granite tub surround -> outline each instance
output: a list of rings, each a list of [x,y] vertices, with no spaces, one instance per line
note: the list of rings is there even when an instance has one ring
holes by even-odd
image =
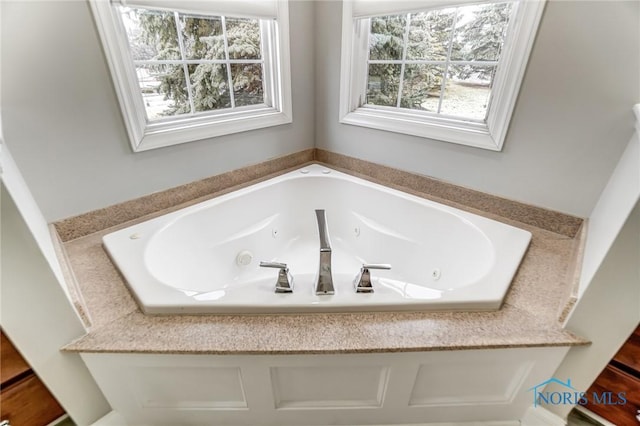
[[[87,352],[229,354],[326,354],[549,346],[583,345],[589,342],[561,328],[558,316],[566,307],[575,280],[577,252],[583,235],[578,232],[582,221],[576,218],[479,193],[453,200],[456,194],[469,194],[470,190],[390,169],[390,175],[377,175],[378,165],[366,175],[366,165],[356,160],[345,163],[345,157],[323,152],[317,154],[333,167],[338,161],[343,171],[441,202],[525,229],[533,234],[532,241],[500,310],[491,312],[393,312],[334,314],[151,316],[142,314],[128,290],[122,278],[102,247],[102,235],[165,213],[160,211],[83,236],[64,243],[70,265],[74,272],[92,322],[88,334],[64,347],[66,351]],[[195,202],[191,200],[166,209],[172,211]],[[500,205],[491,205],[488,212],[478,208],[491,201]],[[423,192],[435,187],[436,195]],[[401,179],[388,184],[389,179]]]
[[[70,266],[70,263],[65,249],[58,233],[54,225],[49,225],[49,230],[53,243],[56,256],[60,263],[64,281],[62,284],[66,286],[68,294],[77,312],[85,327],[88,328],[91,326],[91,320],[81,291],[76,278]]]
[[[558,320],[560,324],[564,324],[573,308],[578,300],[580,281],[580,272],[582,269],[582,264],[587,236],[588,221],[585,219],[576,236],[574,239],[574,247],[572,251],[572,257],[567,272],[567,280],[568,284],[566,289],[567,295],[565,299],[566,301],[558,316]]]
[[[284,171],[298,167],[314,160],[315,150],[310,149],[270,160],[254,165],[245,167],[142,197],[59,221],[54,224],[63,242],[82,237],[141,217],[160,212],[164,213],[179,205],[183,207],[242,187],[280,174]]]
[[[524,223],[574,238],[581,227],[584,219],[514,201],[455,185],[436,179],[407,172],[321,149],[309,149],[183,185],[136,199],[75,216],[53,223],[61,239],[65,242],[127,222],[159,213],[163,214],[240,188],[278,175],[313,162],[327,165],[343,172],[444,204],[453,206],[467,211],[491,213],[501,218],[514,220],[518,223]]]
[[[500,197],[452,184],[436,179],[407,172],[321,149],[315,149],[315,160],[347,173],[420,196],[445,204],[468,210],[469,208],[507,218],[574,238],[582,225],[583,219]]]

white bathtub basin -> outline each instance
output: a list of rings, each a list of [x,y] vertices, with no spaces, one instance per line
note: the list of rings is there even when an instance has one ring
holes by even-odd
[[[320,165],[313,165],[107,235],[102,239],[107,251],[125,278],[132,293],[143,311],[150,314],[199,313],[340,312],[396,310],[498,310],[531,239],[529,232],[350,176]],[[334,295],[315,295],[315,284],[319,263],[319,241],[315,209],[325,209],[331,239]],[[287,263],[294,278],[294,292],[287,294],[274,293],[277,270],[258,267],[260,260]],[[392,270],[372,270],[374,293],[355,293],[353,281],[363,263],[390,263]]]

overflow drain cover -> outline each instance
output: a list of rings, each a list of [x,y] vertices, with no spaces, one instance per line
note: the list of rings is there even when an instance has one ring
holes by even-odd
[[[236,264],[239,266],[247,266],[251,263],[253,258],[253,254],[249,251],[247,250],[243,250],[238,253],[236,257]]]

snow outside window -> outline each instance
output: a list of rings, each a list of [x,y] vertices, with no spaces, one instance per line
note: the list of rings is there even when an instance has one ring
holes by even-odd
[[[91,1],[114,80],[134,151],[138,151],[291,122],[291,105],[288,38],[288,11],[286,2],[276,0],[211,2],[159,0],[136,0],[113,3],[103,0]]]
[[[543,6],[541,1],[515,1],[487,2],[468,4],[443,0],[436,4],[422,1],[378,2],[353,0],[344,2],[343,19],[343,46],[341,86],[341,122],[414,135],[495,150],[501,149]],[[407,11],[398,11],[399,8],[411,8]]]

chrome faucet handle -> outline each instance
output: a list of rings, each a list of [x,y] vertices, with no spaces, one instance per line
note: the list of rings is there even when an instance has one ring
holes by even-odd
[[[374,292],[371,281],[370,269],[387,270],[391,269],[391,264],[363,264],[359,272],[354,281],[354,287],[357,293],[370,293]]]
[[[275,289],[275,293],[293,293],[293,278],[289,271],[288,265],[284,263],[274,262],[267,262],[261,261],[259,266],[262,267],[275,268],[279,269],[279,271]]]

